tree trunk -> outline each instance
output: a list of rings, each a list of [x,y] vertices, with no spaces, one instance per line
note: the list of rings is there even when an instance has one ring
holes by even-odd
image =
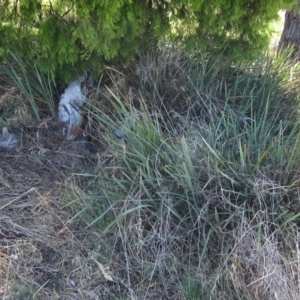
[[[278,52],[279,52],[289,47],[292,47],[292,51],[291,56],[292,59],[300,60],[300,1],[298,4],[298,10],[287,11],[285,15],[285,19],[284,28],[282,32],[278,47]]]

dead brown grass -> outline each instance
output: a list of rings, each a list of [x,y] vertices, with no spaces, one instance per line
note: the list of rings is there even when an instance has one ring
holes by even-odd
[[[57,131],[60,125],[48,119],[37,128],[26,131],[14,130],[21,138],[21,143],[18,148],[10,152],[1,152],[0,173],[0,299],[103,299],[114,289],[113,284],[107,282],[97,264],[92,258],[92,252],[95,247],[91,238],[92,230],[87,230],[78,220],[72,219],[74,212],[65,199],[74,200],[78,186],[73,174],[77,172],[85,172],[92,163],[97,163],[97,154],[90,155],[88,160],[84,155],[84,148],[81,142],[69,144],[58,138]]]
[[[198,220],[187,229],[183,224],[176,223],[166,206],[162,204],[155,213],[144,208],[126,214],[140,199],[139,193],[128,194],[122,205],[110,213],[115,215],[124,213],[126,217],[115,224],[114,229],[104,234],[100,231],[108,226],[87,226],[92,220],[85,219],[85,213],[98,217],[91,191],[100,192],[91,177],[85,175],[96,169],[99,175],[107,171],[106,176],[115,175],[113,168],[102,169],[106,166],[117,166],[117,158],[110,152],[101,128],[97,128],[91,133],[96,140],[93,152],[87,154],[81,141],[67,143],[61,139],[61,124],[51,119],[46,119],[36,126],[30,127],[9,128],[20,138],[20,145],[13,151],[1,152],[0,169],[0,298],[5,300],[26,299],[92,299],[238,299],[295,300],[299,298],[300,284],[300,268],[299,235],[295,235],[298,229],[294,224],[282,228],[268,220],[268,212],[262,210],[250,219],[243,209],[235,208],[232,219],[233,229],[227,224],[216,225],[216,215],[203,218],[202,213],[210,207],[217,208],[231,204],[216,193],[217,187],[201,194],[206,203],[199,214]],[[174,82],[169,82],[172,95],[167,95],[168,104],[176,114],[185,113],[187,104],[181,100],[188,98],[185,86],[179,86]],[[119,93],[139,110],[141,93],[134,85],[122,81],[110,88],[113,93]],[[118,116],[114,115],[111,94],[103,87],[100,97],[97,93],[90,98],[95,110],[104,109],[118,125]],[[252,183],[258,202],[262,202],[276,190],[285,189],[264,178]],[[162,94],[148,107],[157,109],[165,91],[153,90],[154,94]],[[139,70],[141,81],[157,71],[154,67],[146,70]],[[195,293],[186,292],[189,280],[195,284]],[[151,98],[151,85],[143,96]],[[167,107],[162,108],[164,115],[171,118]],[[159,71],[155,76],[159,83],[162,76]],[[284,232],[286,236],[275,234],[276,230]],[[172,202],[172,196],[165,200]],[[209,239],[208,227],[212,233]],[[173,94],[179,96],[174,101]]]

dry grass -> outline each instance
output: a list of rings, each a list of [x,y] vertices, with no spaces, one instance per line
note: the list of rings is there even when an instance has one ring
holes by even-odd
[[[82,183],[74,173],[86,173],[93,166],[99,166],[109,159],[110,155],[105,152],[89,153],[88,158],[83,155],[84,149],[82,143],[67,143],[59,139],[53,139],[53,135],[60,126],[49,119],[44,125],[27,133],[18,132],[22,137],[22,144],[14,151],[1,153],[3,158],[0,164],[0,199],[0,295],[2,299],[121,299],[122,297],[134,299],[167,299],[172,293],[175,299],[183,299],[172,285],[167,292],[157,284],[146,286],[138,275],[142,261],[135,259],[135,253],[144,240],[139,240],[135,248],[124,249],[124,235],[133,237],[140,232],[134,223],[126,230],[121,228],[116,236],[104,240],[91,228],[87,228],[82,220],[74,217],[76,213],[73,208],[77,202],[87,204],[92,199],[79,187],[86,185],[86,181]],[[159,256],[164,262],[168,259],[163,248],[158,256],[153,243],[151,247],[151,265],[156,264]],[[157,231],[150,240],[146,239],[149,245],[159,237],[162,224],[155,224]],[[133,285],[136,289],[132,290]]]
[[[78,220],[72,219],[74,212],[70,207],[70,203],[65,200],[74,201],[77,197],[86,196],[77,192],[78,188],[73,175],[76,172],[84,172],[91,163],[97,163],[97,155],[84,157],[84,149],[82,143],[68,144],[58,138],[57,131],[60,125],[48,120],[30,132],[15,132],[21,135],[21,145],[14,151],[1,153],[0,174],[0,263],[0,299],[106,299],[102,297],[112,289],[111,284],[106,282],[97,264],[92,258],[92,250],[95,246],[91,240],[92,230],[85,230]]]
[[[226,126],[216,140],[209,141],[215,128],[222,130],[222,119],[237,125],[236,130],[248,129],[248,124],[243,126],[242,119],[222,115],[228,103],[220,96],[227,87],[223,82],[228,74],[214,72],[214,64],[209,70],[192,68],[194,79],[198,73],[203,75],[199,90],[188,81],[179,56],[169,56],[165,52],[158,62],[151,56],[146,56],[147,69],[141,65],[129,69],[111,70],[109,89],[104,86],[90,93],[90,104],[86,112],[89,116],[94,147],[92,152],[87,152],[81,141],[67,143],[61,139],[61,124],[53,119],[46,119],[34,126],[9,127],[20,139],[20,145],[13,151],[1,152],[0,171],[0,298],[5,300],[26,299],[204,299],[286,299],[297,300],[300,294],[299,242],[298,215],[299,184],[297,178],[283,185],[278,178],[286,174],[284,168],[272,169],[276,164],[265,154],[258,154],[257,172],[245,163],[252,158],[246,144],[257,140],[246,141],[247,135],[243,132],[244,142],[236,152],[232,152],[234,141],[227,144]],[[272,136],[262,152],[273,151],[280,159],[286,152],[278,153],[270,146],[281,146],[281,140],[277,143]],[[12,110],[5,99],[18,96],[15,92],[2,97],[2,107],[8,116]],[[228,153],[228,161],[234,153],[230,168],[217,159]],[[114,134],[115,129],[123,129],[127,137],[119,140]],[[225,150],[221,154],[211,146],[219,143]],[[297,173],[297,161],[291,161],[291,172]],[[238,102],[226,113],[235,113]],[[261,83],[251,76],[250,82]],[[295,153],[291,146],[289,154]],[[201,130],[203,139],[198,138]],[[266,156],[267,163],[262,162]]]
[[[281,241],[269,233],[271,225],[267,221],[257,225],[247,224],[240,224],[240,228],[237,228],[237,234],[234,238],[235,243],[230,255],[231,262],[228,262],[224,270],[230,277],[236,291],[240,291],[240,298],[249,299],[297,299],[299,296],[299,283],[297,279],[299,275],[299,250],[297,246],[300,239],[289,242],[295,247],[290,256],[286,256],[285,250],[281,248]],[[257,226],[261,227],[262,233],[258,240],[257,231]]]

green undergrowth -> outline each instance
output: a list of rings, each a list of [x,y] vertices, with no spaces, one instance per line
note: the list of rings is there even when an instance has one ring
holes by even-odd
[[[89,174],[78,174],[78,178],[87,177],[89,183],[84,186],[85,201],[76,202],[77,213],[88,227],[93,227],[98,245],[97,254],[110,265],[112,280],[118,281],[121,277],[131,299],[140,299],[149,295],[153,286],[160,290],[164,299],[258,299],[296,299],[300,292],[294,273],[297,264],[298,246],[297,227],[300,220],[299,205],[300,120],[298,110],[299,93],[298,70],[282,58],[265,57],[252,64],[236,66],[219,58],[196,53],[187,55],[179,52],[166,51],[157,56],[148,54],[140,58],[138,67],[117,70],[111,69],[112,84],[99,97],[106,98],[110,106],[108,110],[98,106],[96,100],[87,108],[94,121],[105,144],[106,150],[96,168]]]
[[[0,87],[0,93],[8,92],[8,94],[13,95],[9,101],[9,108],[5,115],[7,115],[6,120],[13,120],[20,124],[33,125],[47,117],[55,117],[56,113],[56,107],[55,102],[58,97],[58,93],[54,77],[49,73],[47,74],[42,72],[30,61],[24,57],[15,55],[10,51],[10,63],[0,65],[0,78],[1,82]]]

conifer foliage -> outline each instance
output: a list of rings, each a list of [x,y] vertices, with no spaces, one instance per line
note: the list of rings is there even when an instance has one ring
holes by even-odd
[[[257,50],[263,48],[268,42],[268,25],[270,21],[277,17],[278,10],[294,4],[297,0],[275,0],[271,1],[259,0],[141,0],[85,0],[2,0],[0,11],[0,57],[3,61],[7,56],[10,49],[14,54],[26,55],[27,59],[32,59],[38,67],[45,71],[53,73],[63,72],[75,66],[79,69],[79,63],[88,60],[97,64],[117,58],[123,59],[132,57],[137,51],[149,47],[153,47],[164,38],[187,42],[192,47],[203,45],[217,48],[226,43],[231,53],[235,50],[237,54],[246,49]]]

